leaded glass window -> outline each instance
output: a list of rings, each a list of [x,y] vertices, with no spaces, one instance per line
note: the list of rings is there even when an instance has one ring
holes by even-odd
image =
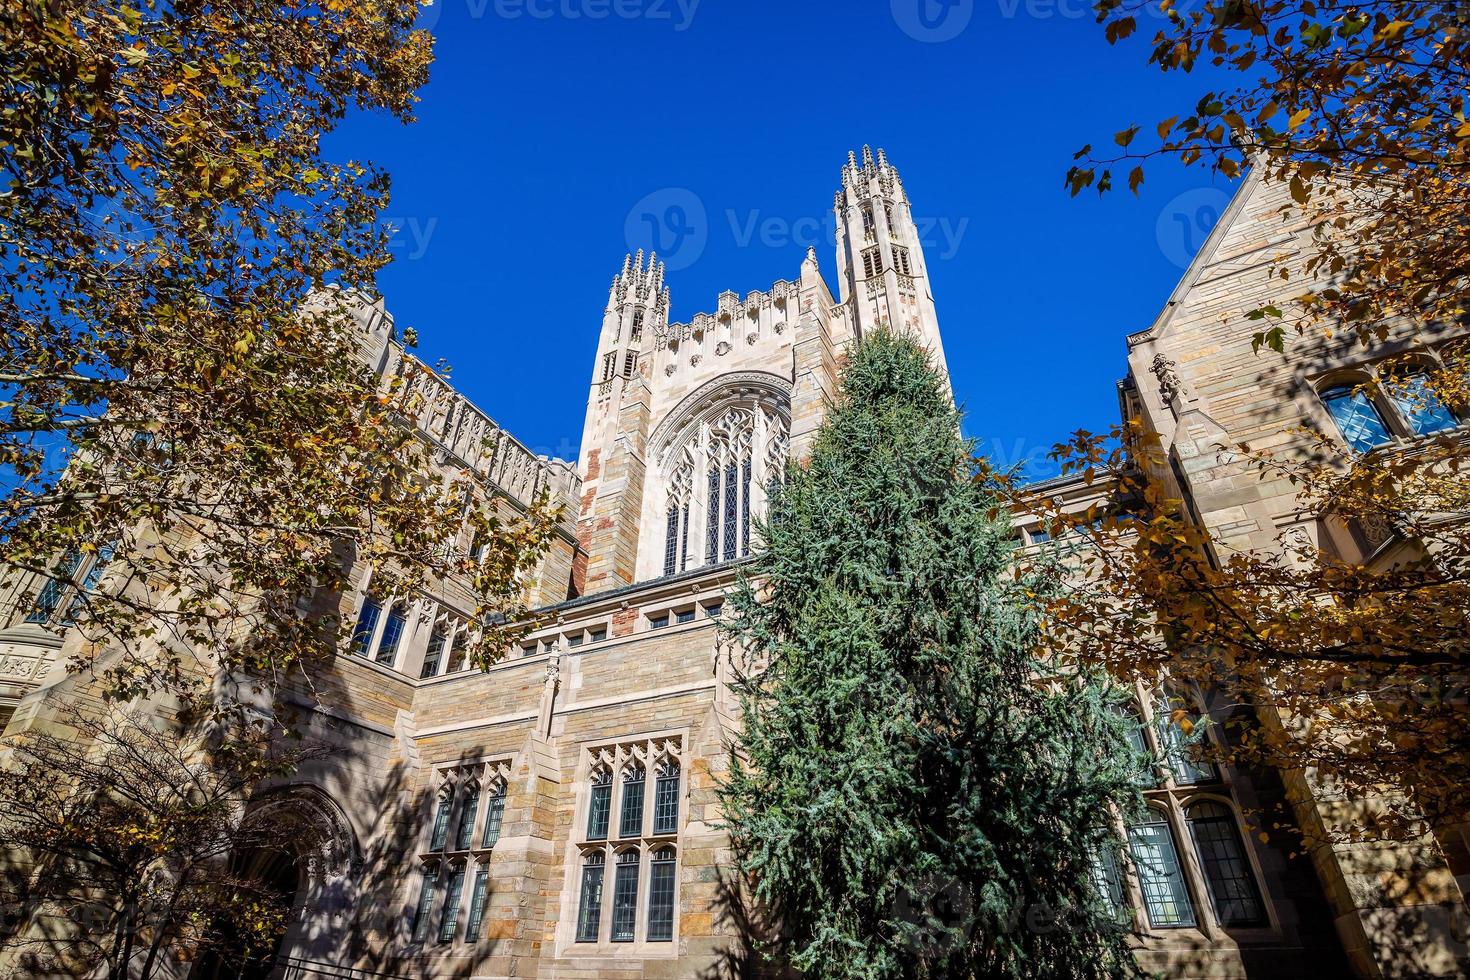
[[[479,937],[482,925],[484,908],[488,886],[488,868],[482,865],[477,870],[475,876],[465,938],[467,942],[475,942]]]
[[[1212,763],[1198,760],[1204,739],[1203,732],[1197,739],[1191,740],[1175,717],[1175,711],[1187,710],[1183,698],[1163,696],[1155,709],[1155,724],[1162,750],[1176,781],[1182,785],[1214,781],[1217,777]]]
[[[730,462],[727,467],[725,473],[724,502],[722,519],[723,531],[723,560],[729,560],[736,556],[738,505],[737,468],[735,462]]]
[[[1229,926],[1260,925],[1264,918],[1260,896],[1231,809],[1212,801],[1201,801],[1189,807],[1186,816],[1209,888],[1216,915],[1222,925]]]
[[[595,774],[589,800],[587,840],[605,840],[608,834],[612,784],[611,774],[605,770]]]
[[[26,619],[27,623],[48,623],[59,608],[62,597],[81,561],[80,553],[75,550],[68,550],[38,592],[35,605]]]
[[[438,939],[440,943],[452,941],[455,936],[465,874],[465,868],[461,866],[451,870],[447,883],[444,906],[442,912]]]
[[[438,672],[442,656],[447,640],[447,634],[442,628],[436,628],[431,635],[421,671],[421,679],[435,676]]]
[[[69,605],[64,621],[65,625],[73,625],[80,616],[87,601],[86,597],[95,590],[103,574],[113,558],[115,551],[115,544],[109,543],[100,548],[78,587],[76,595]]]
[[[503,820],[506,799],[504,786],[498,784],[492,788],[488,801],[488,809],[482,842],[482,846],[486,848],[493,848],[498,841]]]
[[[688,555],[689,548],[687,539],[689,522],[689,504],[685,503],[681,509],[681,525],[679,535],[680,546],[679,565],[681,571],[687,567]]]
[[[678,535],[679,527],[678,523],[679,515],[677,506],[671,505],[667,512],[666,544],[664,560],[664,575],[672,575],[677,569]]]
[[[680,770],[678,763],[672,760],[664,760],[658,768],[655,791],[654,833],[659,834],[675,833],[678,827]]]
[[[720,477],[718,468],[711,468],[708,475],[708,487],[706,517],[706,547],[705,562],[711,564],[715,563],[718,558],[718,519],[720,496]]]
[[[747,457],[741,464],[741,488],[740,492],[741,506],[741,536],[740,555],[748,554],[750,547],[750,508],[751,504],[750,491],[752,471],[752,461]]]
[[[1423,372],[1416,372],[1400,379],[1396,379],[1387,386],[1394,403],[1417,435],[1426,435],[1456,427],[1459,423],[1455,415],[1438,397],[1428,384],[1428,376]]]
[[[586,855],[583,865],[579,902],[576,942],[596,942],[598,938],[602,900],[602,891],[605,856],[600,850]]]
[[[1165,816],[1156,810],[1150,810],[1144,820],[1129,827],[1130,854],[1136,867],[1150,925],[1155,928],[1171,928],[1195,925],[1195,917],[1178,859],[1173,837]]]
[[[647,930],[647,940],[652,941],[671,941],[673,937],[673,924],[676,854],[673,848],[661,848],[653,853],[650,868],[649,904]]]
[[[1093,855],[1091,868],[1093,884],[1100,898],[1109,909],[1121,918],[1126,916],[1128,909],[1122,876],[1116,847],[1110,842],[1105,842]]]
[[[390,666],[394,663],[398,646],[402,638],[406,624],[405,612],[402,604],[394,604],[389,610],[375,658],[376,662]]]
[[[365,598],[359,613],[357,624],[354,630],[351,646],[351,652],[360,655],[366,655],[381,613],[381,602],[369,596]]]
[[[1355,452],[1364,453],[1391,440],[1390,433],[1381,415],[1366,391],[1350,385],[1341,385],[1322,392],[1321,397],[1344,439]]]
[[[440,794],[431,834],[430,851],[441,851],[446,844],[449,821],[452,812],[454,797],[452,790],[446,790]]]
[[[645,785],[645,771],[642,765],[634,762],[624,770],[620,813],[619,836],[623,838],[636,837],[642,834]]]
[[[612,942],[630,942],[634,940],[640,855],[636,848],[619,853],[615,873],[615,882],[611,936]]]
[[[467,790],[461,809],[461,813],[456,835],[456,850],[468,850],[471,846],[480,797],[480,791],[478,787],[472,787]]]
[[[424,871],[412,928],[412,937],[415,942],[421,941],[426,937],[434,896],[437,881],[438,871],[437,866]]]

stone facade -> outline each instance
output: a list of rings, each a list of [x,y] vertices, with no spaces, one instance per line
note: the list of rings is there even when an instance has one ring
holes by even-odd
[[[392,977],[682,978],[748,975],[749,919],[732,884],[715,794],[736,720],[727,688],[728,656],[718,626],[722,598],[750,547],[749,517],[762,509],[766,482],[790,456],[800,461],[834,391],[843,347],[880,325],[913,332],[945,363],[927,270],[903,182],[883,154],[865,150],[842,167],[834,297],[811,250],[790,278],[744,295],[721,293],[712,312],[669,324],[669,290],[656,257],[629,257],[613,281],[595,351],[579,462],[537,458],[445,384],[432,381],[424,430],[447,466],[469,466],[499,485],[513,509],[544,487],[568,504],[568,519],[531,586],[545,624],[488,672],[460,669],[453,642],[473,603],[451,583],[429,596],[371,599],[371,582],[361,581],[349,615],[373,600],[402,619],[402,638],[380,664],[381,621],[358,656],[345,654],[320,670],[313,691],[292,694],[314,735],[340,749],[265,796],[318,830],[301,859],[301,896],[276,969],[281,976]],[[1301,774],[1204,771],[1181,762],[1149,792],[1154,821],[1140,831],[1147,856],[1170,868],[1167,881],[1120,880],[1118,900],[1133,907],[1144,927],[1139,957],[1169,975],[1206,977],[1462,975],[1466,909],[1454,850],[1441,842],[1325,849],[1301,861],[1249,833],[1245,814],[1289,804],[1304,821],[1351,820],[1353,801],[1330,799]],[[1162,432],[1172,465],[1167,476],[1228,547],[1268,547],[1295,526],[1332,547],[1312,516],[1296,513],[1291,488],[1260,482],[1211,449],[1218,441],[1287,446],[1301,424],[1334,430],[1313,388],[1360,356],[1346,344],[1303,343],[1285,360],[1254,356],[1248,329],[1226,316],[1276,295],[1264,265],[1308,232],[1281,220],[1279,192],[1249,177],[1154,325],[1130,337],[1120,408]],[[37,584],[11,582],[9,627],[0,634],[0,705],[18,706],[6,733],[53,723],[58,705],[86,695],[87,682],[62,670],[66,639],[47,622],[26,622]],[[359,303],[366,361],[391,376],[407,358],[380,303]],[[1164,755],[1172,743],[1158,692],[1137,691],[1144,739]],[[1085,506],[1094,489],[1063,479],[1037,488]],[[1219,876],[1230,876],[1239,899],[1221,903]]]

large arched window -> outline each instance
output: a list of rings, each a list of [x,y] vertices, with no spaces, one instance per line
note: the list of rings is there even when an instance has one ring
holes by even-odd
[[[1209,889],[1216,917],[1225,926],[1260,925],[1264,919],[1263,907],[1253,873],[1243,848],[1232,810],[1221,803],[1203,799],[1187,807],[1186,817]]]
[[[763,510],[768,486],[783,472],[787,450],[789,411],[784,391],[771,391],[763,380],[747,389],[734,382],[715,388],[675,410],[651,440],[651,455],[662,476],[650,500],[649,522],[663,533],[644,568],[647,575],[670,575],[696,566],[720,564],[747,556],[751,551],[753,518]]]

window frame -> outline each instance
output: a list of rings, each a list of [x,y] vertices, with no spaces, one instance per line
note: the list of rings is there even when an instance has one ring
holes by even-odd
[[[1324,430],[1353,455],[1363,455],[1389,446],[1406,444],[1466,428],[1470,423],[1470,417],[1449,403],[1439,402],[1454,421],[1453,425],[1429,432],[1419,433],[1414,421],[1394,393],[1394,380],[1427,374],[1445,367],[1435,349],[1416,349],[1373,362],[1329,370],[1310,378],[1308,382],[1316,409],[1325,425]],[[1347,439],[1329,405],[1327,394],[1340,389],[1350,389],[1364,398],[1376,414],[1388,436],[1387,440],[1361,451]],[[1402,372],[1384,373],[1383,368],[1389,365],[1403,368]]]
[[[1114,833],[1121,843],[1118,853],[1124,884],[1125,906],[1119,910],[1132,916],[1143,936],[1160,936],[1190,929],[1210,937],[1228,934],[1281,937],[1282,929],[1252,836],[1247,833],[1242,807],[1236,800],[1231,767],[1211,759],[1215,779],[1209,782],[1181,783],[1173,766],[1166,763],[1150,768],[1157,778],[1141,788],[1147,806],[1165,821],[1195,920],[1192,925],[1154,926],[1150,919],[1133,850],[1132,828],[1115,815],[1112,820]],[[1212,887],[1187,814],[1190,807],[1207,800],[1230,811],[1261,910],[1260,922],[1249,925],[1224,925],[1216,912]],[[1204,700],[1193,686],[1164,678],[1156,685],[1132,684],[1130,712],[1147,753],[1156,761],[1169,758],[1159,726],[1158,707],[1166,695],[1191,705],[1206,719]],[[1212,748],[1223,748],[1222,735],[1216,723],[1208,722],[1203,732]]]
[[[687,810],[684,749],[688,734],[680,730],[586,747],[581,752],[578,801],[568,853],[562,923],[556,936],[560,954],[604,956],[615,953],[648,957],[677,956],[679,883],[678,862]],[[595,937],[584,934],[581,921],[586,883],[583,871],[591,854],[601,855],[602,865],[600,917]],[[677,813],[673,829],[656,827],[656,801],[659,776],[670,764],[678,766]],[[672,893],[669,937],[650,938],[652,890],[657,854],[661,888],[671,874]],[[626,802],[624,773],[630,764],[641,765],[643,797],[637,835],[623,836],[622,817]],[[606,836],[594,837],[590,824],[595,774],[612,774],[608,806],[609,819]],[[614,930],[631,922],[632,931],[614,938]]]

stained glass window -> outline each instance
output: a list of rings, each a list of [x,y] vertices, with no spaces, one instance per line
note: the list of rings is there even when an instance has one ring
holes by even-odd
[[[647,936],[648,941],[671,941],[673,937],[673,924],[675,877],[675,851],[671,848],[663,848],[653,853],[650,868],[650,879]]]
[[[1232,812],[1226,807],[1213,801],[1202,801],[1191,806],[1187,812],[1187,819],[1210,890],[1215,913],[1223,926],[1243,926],[1260,924],[1263,920],[1262,904],[1253,874],[1245,854]]]
[[[576,941],[581,942],[597,942],[602,901],[602,888],[605,859],[603,853],[599,851],[588,854],[584,861],[579,904]]]
[[[1157,928],[1194,926],[1195,918],[1179,863],[1173,837],[1164,814],[1150,809],[1147,818],[1129,827],[1130,852],[1136,867],[1150,925]]]
[[[1384,421],[1367,393],[1352,386],[1344,385],[1328,389],[1322,393],[1321,397],[1344,439],[1353,450],[1362,453],[1389,442],[1391,437]]]
[[[634,940],[636,921],[636,907],[640,856],[637,849],[619,853],[616,866],[611,941],[616,942],[630,942]]]

